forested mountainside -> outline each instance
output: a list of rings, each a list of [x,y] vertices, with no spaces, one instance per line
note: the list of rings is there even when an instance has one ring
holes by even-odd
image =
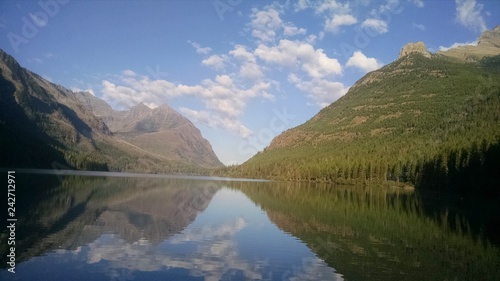
[[[162,172],[205,173],[207,168],[218,167],[222,165],[213,152],[210,144],[201,135],[191,122],[166,105],[141,115],[137,120],[127,119],[131,126],[128,131],[112,132],[114,123],[107,124],[107,120],[95,115],[92,108],[81,99],[82,93],[77,94],[61,86],[51,83],[38,75],[20,66],[14,58],[0,50],[0,145],[2,150],[0,161],[0,167],[21,168],[42,168],[129,171],[158,173]],[[129,133],[130,137],[118,137],[123,133]],[[173,128],[170,132],[166,133],[165,127]],[[101,101],[101,106],[106,107],[105,101]],[[160,149],[171,153],[159,153]],[[155,145],[155,149],[150,148]]]
[[[220,172],[233,176],[287,180],[378,182],[392,181],[409,183],[418,187],[448,189],[476,190],[496,193],[500,184],[500,90],[500,45],[497,40],[500,36],[500,28],[498,27],[487,34],[476,48],[460,50],[467,55],[470,49],[475,51],[464,60],[455,57],[456,52],[431,55],[418,44],[403,48],[399,59],[366,75],[352,86],[346,95],[322,110],[306,123],[286,131],[274,139],[268,147],[240,166],[234,166]],[[488,45],[488,52],[481,55],[480,49]],[[492,56],[492,49],[496,49],[496,56]]]

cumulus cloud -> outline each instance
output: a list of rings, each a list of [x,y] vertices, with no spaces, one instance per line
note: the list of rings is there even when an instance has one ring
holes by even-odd
[[[340,31],[340,26],[351,25],[357,23],[357,19],[351,15],[349,14],[344,14],[342,15],[336,14],[334,15],[333,15],[332,19],[327,19],[325,23],[325,30],[331,32],[336,33]]]
[[[309,98],[313,100],[315,104],[321,108],[325,107],[335,101],[342,96],[348,91],[348,87],[345,87],[342,83],[323,79],[314,78],[308,81],[305,81],[296,75],[291,73],[288,77],[288,81],[296,87],[302,91],[306,92]]]
[[[273,41],[276,35],[277,30],[282,27],[283,22],[282,21],[277,10],[273,8],[269,8],[266,10],[259,10],[255,8],[252,9],[251,20],[250,25],[252,29],[252,35],[262,41],[266,42]]]
[[[203,102],[210,115],[217,116],[214,120],[210,122],[205,113],[198,113],[185,107],[184,113],[188,113],[198,121],[209,126],[226,129],[242,137],[248,137],[251,131],[241,124],[238,118],[243,112],[249,100],[258,97],[268,100],[274,99],[273,95],[268,92],[272,84],[261,81],[254,81],[250,87],[243,87],[231,77],[227,75],[218,75],[213,79],[206,79],[197,85],[188,85],[178,84],[164,80],[153,80],[147,77],[141,76],[136,74],[132,71],[123,71],[117,82],[113,81],[103,80],[102,86],[103,99],[119,108],[128,108],[142,102],[152,108],[156,107],[170,99],[185,96],[194,96]]]
[[[81,92],[87,92],[94,96],[95,96],[95,92],[91,89],[81,89],[77,87],[73,87],[72,89],[71,87],[71,91],[76,92],[74,93]]]
[[[329,58],[322,49],[316,49],[310,44],[305,42],[285,40],[280,40],[279,45],[270,47],[262,44],[261,43],[255,51],[256,56],[268,63],[277,64],[283,66],[298,66],[312,78],[321,78],[330,75],[337,74],[341,74],[342,70],[341,66],[337,59]]]
[[[289,37],[306,34],[307,30],[296,26],[291,22],[284,22],[280,17],[280,12],[275,7],[271,6],[267,6],[263,10],[253,9],[252,8],[251,21],[249,24],[251,31],[252,36],[256,37],[259,41],[264,43],[269,42],[274,42],[279,35]]]
[[[361,25],[362,28],[368,29],[374,32],[375,33],[382,34],[388,32],[388,26],[386,22],[385,21],[373,18],[369,18],[371,19],[366,19]]]
[[[226,56],[220,55],[211,55],[211,56],[203,60],[202,63],[204,66],[208,66],[216,70],[220,71],[225,69],[225,62],[227,58]]]
[[[456,0],[456,21],[460,24],[472,30],[481,32],[487,29],[485,22],[481,14],[483,8],[483,4],[478,4],[476,0]]]
[[[248,51],[247,47],[240,45],[236,45],[234,49],[229,52],[229,54],[240,62],[240,66],[239,73],[240,77],[244,79],[248,79],[254,81],[261,79],[263,77],[263,73],[261,68],[258,64],[255,55],[251,52]]]
[[[249,137],[252,133],[251,130],[246,127],[237,120],[233,120],[228,117],[224,117],[218,114],[211,113],[207,111],[198,111],[190,109],[185,107],[180,107],[179,111],[191,120],[198,123],[204,124],[212,128],[218,128],[223,129],[245,138]]]
[[[310,4],[314,8],[315,12],[319,14],[325,12],[329,13],[346,14],[350,12],[349,2],[344,3],[334,0],[325,0],[323,1],[312,1],[310,2],[315,2]]]
[[[297,35],[306,34],[307,30],[303,28],[299,28],[292,24],[293,23],[288,23],[283,26],[283,35],[288,36],[293,36]]]
[[[476,46],[478,43],[478,41],[471,41],[473,42],[468,42],[462,43],[456,42],[451,45],[452,46],[447,47],[443,46],[439,46],[439,51],[446,51],[450,49],[462,46]]]
[[[383,65],[374,58],[369,58],[364,55],[361,51],[355,51],[352,56],[348,59],[348,61],[346,65],[348,67],[355,67],[360,69],[365,72],[369,72],[377,69],[381,67]]]

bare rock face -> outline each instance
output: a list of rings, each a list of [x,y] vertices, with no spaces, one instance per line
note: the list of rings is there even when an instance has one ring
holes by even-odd
[[[399,55],[398,59],[399,59],[412,53],[419,53],[423,55],[425,57],[429,58],[431,57],[431,53],[427,51],[427,49],[424,43],[420,41],[419,42],[413,43],[409,43],[402,48]]]
[[[114,135],[114,136],[150,153],[175,161],[185,162],[199,165],[205,167],[220,167],[222,164],[213,151],[211,144],[202,135],[198,128],[195,127],[193,123],[166,104],[161,105],[154,109],[150,108],[142,103],[136,105],[125,111],[119,111],[115,110],[104,101],[86,92],[79,92],[75,94],[80,101],[87,107],[93,110],[94,114],[103,120]]]
[[[491,30],[488,30],[482,33],[478,40],[478,46],[483,47],[488,47],[500,48],[500,25]]]

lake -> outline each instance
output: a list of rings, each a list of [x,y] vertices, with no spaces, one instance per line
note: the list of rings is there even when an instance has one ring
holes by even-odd
[[[9,272],[7,213],[2,211],[1,261],[0,280],[302,280],[500,280],[500,214],[498,201],[417,191],[365,186],[340,186],[321,184],[234,180],[203,177],[151,176],[136,174],[79,174],[53,175],[16,172],[15,209],[15,273]]]

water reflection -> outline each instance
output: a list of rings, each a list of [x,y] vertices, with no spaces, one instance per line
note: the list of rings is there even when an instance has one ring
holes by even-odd
[[[45,188],[28,192],[18,191],[18,197],[31,202],[21,208],[17,219],[24,224],[18,235],[17,265],[15,276],[2,269],[0,276],[3,280],[121,280],[343,280],[341,276],[313,253],[304,243],[293,236],[282,231],[271,222],[264,211],[255,205],[243,192],[226,188],[227,182],[177,179],[116,178],[68,176],[60,183],[47,176],[39,176],[19,183],[19,187],[35,181]]]
[[[22,176],[17,178],[16,205],[19,227],[16,231],[16,275],[5,271],[5,254],[1,258],[0,280],[344,280],[472,280],[500,280],[500,251],[495,239],[500,232],[489,223],[499,219],[498,203],[474,198],[457,200],[439,195],[375,187],[339,186],[267,182],[248,182],[171,178],[105,177],[63,176],[61,181],[53,175]],[[7,252],[6,236],[3,232],[0,241],[1,253]],[[444,202],[435,198],[447,198]]]
[[[456,207],[453,213],[441,202],[424,202],[422,194],[406,191],[372,187],[353,187],[284,183],[274,183],[271,188],[268,184],[253,184],[242,183],[232,185],[243,192],[266,211],[272,222],[285,231],[301,239],[320,257],[350,280],[500,280],[500,252],[498,246],[489,242],[500,232],[492,233],[489,237],[480,231],[472,231],[467,216],[459,215],[471,212]],[[481,208],[475,207],[476,216],[499,216],[498,207],[493,214],[480,213]],[[487,203],[484,201],[476,201],[477,206]],[[427,216],[430,212],[439,216]]]

